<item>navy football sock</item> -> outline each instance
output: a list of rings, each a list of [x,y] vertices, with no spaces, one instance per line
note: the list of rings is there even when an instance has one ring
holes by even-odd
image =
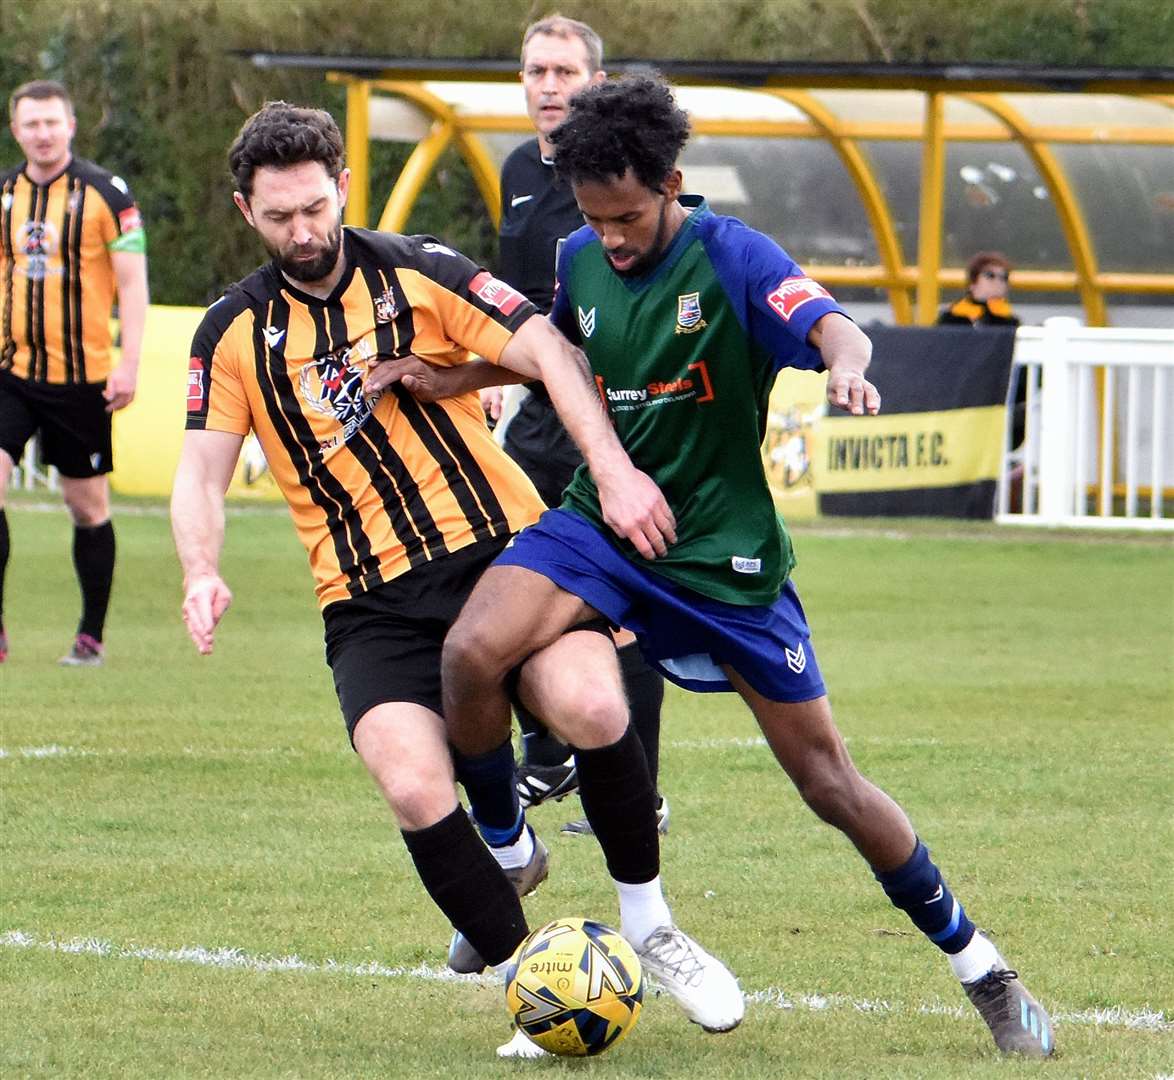
[[[975,927],[945,884],[940,871],[931,860],[927,849],[919,840],[912,855],[905,864],[891,871],[873,873],[894,905],[906,912],[917,927],[946,954],[955,954],[965,948],[975,933]]]
[[[451,749],[457,779],[464,787],[469,803],[472,816],[487,844],[496,848],[515,842],[521,834],[524,821],[515,784],[512,742],[507,738],[499,747],[485,754],[469,756],[460,753],[455,747]]]

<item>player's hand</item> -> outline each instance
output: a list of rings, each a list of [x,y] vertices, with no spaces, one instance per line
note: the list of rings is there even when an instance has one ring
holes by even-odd
[[[137,381],[137,373],[132,373],[127,370],[124,365],[120,364],[112,369],[107,378],[102,394],[107,403],[105,411],[112,413],[126,407],[134,400]]]
[[[832,405],[845,410],[854,415],[862,415],[866,412],[870,415],[875,415],[879,412],[881,401],[879,393],[874,385],[867,381],[861,373],[851,370],[842,372],[833,371],[829,375],[827,383],[827,400]]]
[[[371,366],[364,383],[364,390],[368,395],[400,382],[418,401],[433,402],[462,393],[458,374],[454,368],[431,364],[414,355],[410,355],[402,358],[381,361]]]
[[[189,634],[201,655],[209,655],[213,650],[213,639],[216,626],[232,602],[232,594],[225,582],[217,574],[202,574],[187,581],[182,611]]]
[[[501,386],[483,387],[479,392],[481,406],[491,427],[501,418],[503,404],[503,391]]]
[[[644,558],[651,560],[665,555],[670,544],[676,543],[675,518],[658,486],[650,476],[634,468],[629,468],[622,476],[602,482],[596,477],[600,498],[601,512],[605,522],[617,535],[630,541]]]

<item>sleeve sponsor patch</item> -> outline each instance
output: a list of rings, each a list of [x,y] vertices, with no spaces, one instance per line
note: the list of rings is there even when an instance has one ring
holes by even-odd
[[[121,233],[128,233],[142,228],[142,221],[140,212],[136,204],[121,210],[118,214],[119,225]]]
[[[202,358],[197,356],[190,356],[189,369],[187,385],[187,413],[197,413],[202,411],[205,399],[205,364]]]
[[[480,271],[469,283],[469,290],[485,302],[501,311],[507,318],[525,301],[525,297],[504,282],[494,277],[486,271]]]
[[[783,280],[766,298],[769,305],[784,321],[789,321],[796,311],[804,304],[812,300],[821,299],[833,300],[831,294],[814,280],[806,277],[791,277]]]

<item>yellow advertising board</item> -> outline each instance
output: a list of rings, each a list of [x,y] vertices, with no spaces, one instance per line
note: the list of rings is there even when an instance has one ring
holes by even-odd
[[[995,478],[998,474],[1006,409],[1002,405],[859,417],[823,417],[815,434],[813,454],[820,493],[891,490],[941,487]]]
[[[787,519],[813,518],[817,515],[815,452],[815,438],[825,410],[826,374],[787,368],[780,373],[770,396],[766,432],[762,450],[767,477],[777,510]]]
[[[186,391],[190,345],[205,308],[152,306],[148,309],[135,402],[114,416],[113,439],[115,469],[111,476],[112,489],[121,495],[169,495],[182,444],[186,412]],[[229,490],[230,497],[280,499],[255,438],[248,437]]]

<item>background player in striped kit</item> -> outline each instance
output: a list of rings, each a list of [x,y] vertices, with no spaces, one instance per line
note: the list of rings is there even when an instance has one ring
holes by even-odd
[[[73,556],[84,606],[73,644],[61,663],[92,667],[103,663],[103,636],[115,562],[115,537],[110,518],[108,474],[112,470],[111,415],[134,399],[148,293],[144,233],[139,212],[125,182],[91,162],[72,156],[71,145],[77,125],[68,92],[60,83],[42,80],[23,84],[14,91],[9,102],[10,127],[27,160],[0,176],[0,274],[3,320],[0,348],[0,663],[10,647],[3,623],[3,583],[11,546],[4,502],[7,485],[29,439],[39,431],[42,461],[58,468],[65,503],[74,521]],[[109,322],[116,292],[121,326],[121,361],[113,367]]]

